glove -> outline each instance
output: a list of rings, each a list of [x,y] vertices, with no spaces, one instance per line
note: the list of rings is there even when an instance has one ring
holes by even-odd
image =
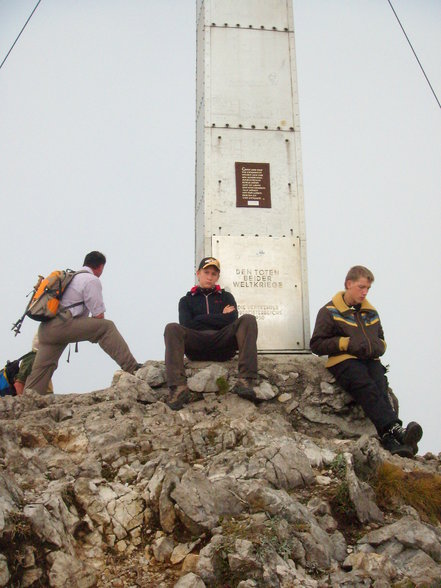
[[[369,350],[369,346],[367,342],[363,341],[358,343],[353,344],[352,337],[349,342],[348,349],[348,353],[355,356],[360,359],[368,359],[370,354]]]
[[[373,358],[377,358],[383,355],[385,351],[385,346],[382,340],[378,338],[373,344],[373,351],[372,356]]]

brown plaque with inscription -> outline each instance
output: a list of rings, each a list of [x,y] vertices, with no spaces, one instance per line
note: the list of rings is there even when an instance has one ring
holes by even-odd
[[[259,208],[271,208],[270,175],[270,163],[253,163],[235,162],[236,184],[236,207]]]

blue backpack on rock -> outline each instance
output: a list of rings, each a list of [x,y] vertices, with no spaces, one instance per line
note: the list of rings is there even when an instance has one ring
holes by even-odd
[[[16,396],[16,393],[14,385],[15,378],[18,373],[20,368],[20,364],[21,360],[25,358],[28,354],[28,353],[13,361],[7,361],[5,366],[0,372],[0,398],[9,395]]]

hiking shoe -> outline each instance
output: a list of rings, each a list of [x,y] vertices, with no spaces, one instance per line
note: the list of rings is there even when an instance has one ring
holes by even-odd
[[[261,401],[257,396],[254,390],[254,386],[256,385],[256,380],[251,378],[240,378],[234,388],[234,392],[240,397],[255,403],[256,404],[260,403]]]
[[[416,422],[410,422],[406,428],[401,427],[398,423],[391,427],[390,431],[398,442],[402,444],[411,446],[414,452],[414,455],[416,455],[418,451],[418,443],[422,437],[423,433],[422,427]]]
[[[184,405],[188,403],[190,399],[190,392],[186,384],[182,385],[176,386],[170,386],[170,391],[169,398],[165,401],[169,408],[175,411],[182,409]]]
[[[380,439],[381,445],[393,455],[398,455],[402,457],[406,457],[411,458],[414,456],[413,448],[409,445],[402,444],[399,442],[391,431],[387,431]]]

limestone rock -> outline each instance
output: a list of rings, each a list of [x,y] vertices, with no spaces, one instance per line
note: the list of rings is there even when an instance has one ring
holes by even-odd
[[[221,535],[214,535],[211,540],[200,552],[196,572],[208,586],[214,585],[220,575],[219,564],[219,553],[222,549],[223,545],[223,539]]]
[[[436,562],[423,551],[418,549],[407,549],[392,559],[394,563],[400,571],[412,582],[418,586],[431,585],[435,582],[441,580],[441,565],[434,563]]]
[[[2,587],[7,586],[8,583],[10,578],[10,575],[7,563],[7,561],[6,557],[2,554],[0,554],[0,586]]]
[[[279,402],[284,403],[288,402],[292,399],[292,395],[288,393],[282,393],[277,398]]]
[[[285,405],[285,411],[289,414],[297,409],[299,405],[299,402],[294,399],[292,401]]]
[[[179,563],[185,559],[199,542],[199,540],[188,543],[181,543],[175,546],[171,555],[170,560],[173,565]]]
[[[163,386],[166,382],[166,377],[165,368],[162,363],[156,363],[147,362],[141,369],[136,372],[136,376],[146,381],[147,384],[152,388],[157,388]]]
[[[358,479],[355,473],[353,463],[352,454],[346,453],[344,455],[346,463],[346,479],[348,486],[350,498],[355,508],[357,516],[360,522],[364,523],[369,522],[383,522],[384,518],[383,514],[374,501],[374,493],[370,486]]]
[[[47,559],[51,566],[49,573],[49,585],[54,588],[64,588],[67,586],[74,588],[90,588],[96,585],[97,576],[95,571],[91,567],[84,564],[74,556],[59,551],[49,553]]]
[[[215,527],[221,515],[239,514],[244,507],[231,490],[230,482],[226,479],[213,483],[202,473],[197,471],[187,471],[171,494],[172,499],[176,502],[176,511],[183,524],[193,533],[198,534],[205,530],[209,530]]]
[[[190,390],[201,393],[206,392],[217,392],[219,388],[217,382],[218,378],[227,378],[228,370],[220,364],[213,364],[203,369],[196,374],[189,378],[188,377],[187,383]]]
[[[7,473],[0,472],[0,533],[2,532],[5,526],[5,518],[7,518],[10,512],[17,510],[24,497],[23,493],[19,487]]]
[[[12,578],[25,588],[35,585],[87,587],[146,585],[167,588],[178,580],[199,586],[223,585],[227,578],[242,588],[261,587],[294,588],[385,587],[394,583],[430,584],[441,577],[441,528],[431,525],[409,504],[387,512],[387,526],[378,514],[372,492],[355,472],[373,473],[384,460],[424,475],[441,473],[441,456],[429,455],[405,461],[384,451],[360,408],[339,388],[319,358],[306,355],[279,356],[259,355],[259,371],[267,399],[277,397],[281,402],[265,401],[256,406],[231,392],[237,380],[237,359],[219,364],[185,361],[186,373],[205,392],[180,411],[172,411],[161,401],[168,394],[163,361],[146,362],[134,375],[118,372],[109,388],[85,394],[40,396],[32,392],[21,397],[0,399],[0,570],[0,585],[9,585]],[[346,484],[365,533],[356,545],[351,544],[358,525],[337,510],[333,496],[341,484]],[[221,393],[213,383],[220,375],[224,380]]]
[[[196,572],[199,559],[199,555],[189,553],[185,558],[182,564],[182,572]]]
[[[65,536],[63,527],[60,521],[54,518],[44,506],[43,504],[32,504],[30,505],[26,505],[23,511],[24,516],[29,519],[36,534],[44,541],[55,547],[61,548],[69,542]]]
[[[260,384],[254,387],[254,390],[258,399],[264,401],[269,400],[277,396],[277,393],[268,381],[262,381]]]
[[[405,547],[413,549],[420,549],[426,553],[437,562],[441,562],[441,541],[434,530],[427,525],[417,521],[412,517],[404,517],[395,523],[383,527],[377,530],[372,531],[359,540],[360,544],[368,543],[376,547],[389,540],[394,538]]]
[[[293,440],[288,438],[282,438],[276,443],[272,443],[254,454],[250,459],[249,466],[248,477],[262,477],[270,482],[274,487],[289,490],[303,485],[312,483],[314,479],[314,475],[311,467],[305,455]]]
[[[345,560],[347,553],[347,544],[343,534],[337,530],[331,535],[331,539],[334,549],[333,556],[338,562],[342,562]]]
[[[38,582],[41,580],[43,573],[41,569],[34,567],[29,569],[25,569],[21,581],[21,586],[24,588],[30,588],[33,584],[38,586]]]
[[[174,586],[174,588],[205,588],[206,585],[201,578],[194,573],[190,572],[184,576],[180,578],[180,579]]]
[[[397,569],[386,556],[375,553],[360,553],[354,553],[348,556],[343,563],[343,569],[352,570],[362,570],[366,575],[372,579],[384,578],[387,580],[393,580],[398,574]]]
[[[174,542],[172,538],[165,536],[161,536],[152,544],[152,548],[153,554],[156,560],[160,562],[164,562],[169,561],[174,549]]]
[[[302,437],[298,439],[297,444],[302,449],[309,461],[311,466],[314,467],[321,468],[325,465],[329,465],[336,458],[336,453],[327,448],[323,448],[310,439]]]
[[[139,402],[148,403],[156,402],[157,398],[156,399],[151,388],[148,383],[136,375],[129,374],[128,372],[122,372],[114,385],[116,390],[120,394],[129,393],[135,397]]]

